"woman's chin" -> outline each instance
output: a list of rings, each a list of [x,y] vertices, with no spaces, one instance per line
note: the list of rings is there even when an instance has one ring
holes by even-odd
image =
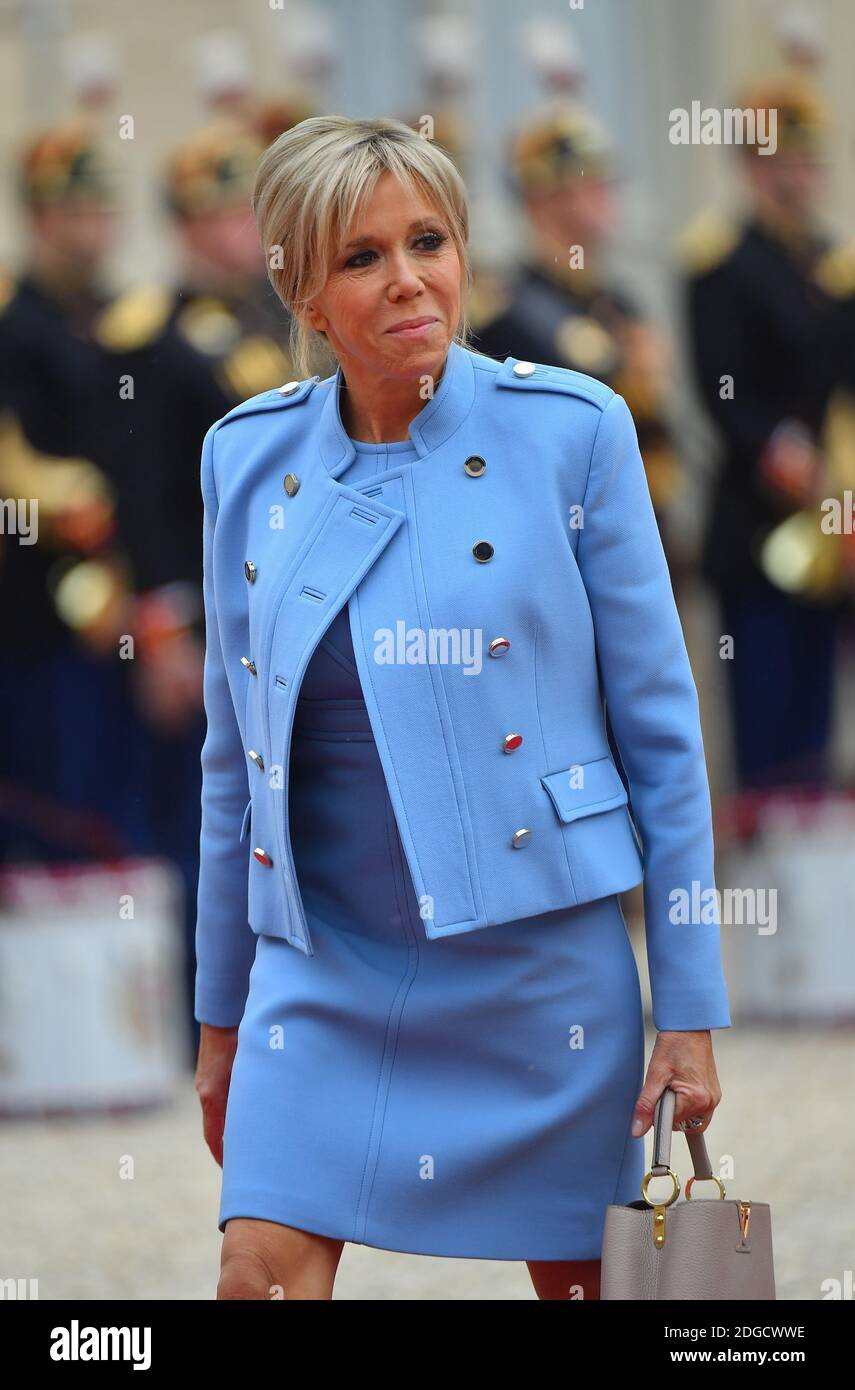
[[[388,371],[408,378],[423,375],[429,375],[442,365],[449,349],[450,340],[442,330],[429,335],[432,341],[415,339],[396,341],[399,335],[386,334],[381,345],[382,359]]]

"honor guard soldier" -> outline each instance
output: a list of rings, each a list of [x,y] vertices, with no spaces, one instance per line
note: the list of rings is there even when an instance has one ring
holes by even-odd
[[[144,808],[134,767],[141,766],[141,737],[131,698],[131,665],[119,653],[133,572],[145,568],[120,454],[106,429],[101,404],[101,358],[92,336],[93,324],[109,300],[102,272],[119,230],[116,172],[87,119],[75,119],[42,133],[27,146],[19,171],[28,242],[28,262],[15,282],[6,284],[0,320],[0,486],[4,507],[4,533],[0,541],[0,620],[3,636],[0,723],[0,779],[3,785],[0,859],[89,860],[140,852],[147,845]]]
[[[530,251],[516,273],[503,305],[476,326],[478,350],[502,361],[509,354],[579,370],[603,381],[626,398],[635,420],[654,508],[668,550],[666,516],[679,484],[679,471],[668,428],[665,409],[666,361],[664,346],[658,334],[643,321],[628,295],[605,280],[601,263],[604,245],[614,226],[613,187],[616,155],[602,127],[588,111],[573,102],[553,101],[512,138],[509,161],[512,184],[524,207],[531,234]]]
[[[734,640],[733,658],[727,662],[738,779],[743,787],[825,782],[839,603],[797,580],[798,562],[786,543],[792,527],[779,534],[780,524],[815,502],[822,487],[813,435],[815,359],[832,303],[824,280],[830,245],[816,218],[821,195],[827,118],[810,82],[789,74],[753,84],[739,107],[756,114],[755,136],[776,113],[776,149],[752,140],[737,150],[748,198],[741,221],[705,212],[683,233],[679,241],[691,353],[699,393],[720,436],[722,456],[703,545],[702,570],[721,601],[722,631]]]
[[[110,392],[123,423],[124,445],[152,486],[140,505],[148,509],[147,526],[158,533],[157,575],[159,591],[151,606],[158,627],[172,597],[180,629],[187,614],[201,622],[202,506],[198,483],[200,444],[212,420],[253,394],[277,386],[294,375],[287,343],[288,325],[266,279],[263,253],[251,215],[250,198],[256,166],[265,146],[255,131],[241,122],[223,120],[183,141],[169,159],[164,192],[178,246],[179,270],[174,286],[137,286],[118,296],[100,316],[94,329],[112,381],[130,381],[129,390]]]
[[[475,71],[474,50],[471,25],[465,16],[446,13],[421,14],[416,23],[416,54],[418,66],[419,108],[411,107],[400,117],[424,137],[439,145],[462,172],[466,169],[472,157],[471,124],[465,113]]]
[[[265,144],[256,131],[240,121],[223,120],[183,141],[168,161],[164,194],[178,246],[180,272],[175,287],[141,286],[123,293],[100,315],[95,329],[109,383],[105,393],[130,471],[147,485],[139,499],[140,519],[152,543],[150,582],[135,608],[135,635],[143,657],[138,674],[138,693],[147,718],[147,776],[149,812],[156,849],[177,863],[185,882],[188,1007],[192,983],[201,786],[200,753],[205,731],[202,698],[204,631],[202,607],[202,550],[203,506],[198,474],[202,442],[211,423],[246,398],[289,381],[295,375],[288,348],[288,322],[266,279],[264,257],[250,209],[251,184]]]

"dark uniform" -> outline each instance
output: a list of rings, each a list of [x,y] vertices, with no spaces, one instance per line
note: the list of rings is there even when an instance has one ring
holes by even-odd
[[[734,658],[727,661],[739,780],[744,787],[825,781],[839,603],[807,592],[792,592],[770,578],[764,545],[777,526],[800,506],[771,484],[764,458],[775,431],[786,421],[812,432],[817,424],[813,368],[831,303],[819,272],[830,247],[827,238],[809,229],[798,235],[754,214],[740,226],[706,213],[683,234],[684,292],[690,347],[699,393],[722,439],[722,456],[704,540],[702,570],[720,599],[723,631],[734,639]],[[813,136],[813,111],[789,99],[786,87],[779,92],[779,150]]]
[[[502,361],[508,355],[571,368],[602,380],[625,398],[633,414],[651,495],[663,538],[666,531],[666,513],[679,481],[678,466],[665,414],[664,384],[659,373],[658,347],[640,313],[628,296],[615,289],[590,283],[584,292],[578,284],[566,281],[543,266],[531,262],[519,268],[506,309],[477,330],[474,347]]]
[[[209,426],[242,400],[294,378],[288,346],[289,319],[266,279],[259,247],[260,273],[241,276],[210,263],[200,266],[185,256],[184,277],[177,287],[144,286],[128,290],[105,309],[93,327],[109,382],[109,411],[120,436],[128,469],[147,484],[139,502],[139,523],[152,542],[144,593],[137,607],[137,631],[145,652],[147,634],[152,634],[151,659],[157,669],[159,640],[168,645],[173,625],[199,681],[185,718],[173,724],[148,721],[145,784],[154,848],[178,865],[184,880],[188,1018],[192,1018],[195,919],[201,820],[201,749],[206,729],[202,701],[202,660],[204,649],[202,590],[203,502],[199,474],[202,443]],[[167,174],[167,198],[180,237],[185,219],[207,219],[225,210],[238,212],[254,233],[248,199],[263,143],[243,126],[222,122],[189,138],[174,152]]]
[[[605,284],[594,270],[568,268],[533,249],[515,272],[503,305],[482,316],[476,276],[474,347],[501,361],[508,355],[568,367],[603,380],[625,398],[633,414],[657,520],[665,541],[667,512],[679,485],[680,473],[667,422],[665,357],[662,345],[629,296],[615,286]],[[560,103],[526,125],[511,144],[510,170],[515,191],[549,192],[568,179],[609,177],[612,153],[598,124],[580,107]],[[566,227],[567,243],[574,241],[574,227]]]
[[[121,456],[102,421],[102,357],[92,340],[91,325],[108,299],[93,278],[67,265],[47,272],[30,271],[8,287],[0,320],[0,407],[3,413],[0,449],[0,491],[38,512],[35,544],[5,532],[0,553],[0,623],[2,635],[0,686],[0,862],[28,859],[80,861],[144,852],[148,846],[145,806],[135,773],[142,765],[141,731],[132,706],[130,663],[119,658],[116,622],[126,602],[130,571],[139,536],[132,524],[137,508],[123,484]],[[75,121],[41,136],[28,151],[23,170],[24,195],[35,210],[74,202],[108,207],[114,194],[87,125]]]

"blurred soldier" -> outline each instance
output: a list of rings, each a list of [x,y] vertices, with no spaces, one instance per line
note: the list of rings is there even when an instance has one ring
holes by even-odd
[[[516,37],[518,45],[544,95],[580,103],[585,100],[588,86],[588,73],[570,23],[565,16],[558,17],[541,14],[522,22],[517,29]]]
[[[205,111],[205,120],[213,123],[225,120],[248,123],[254,104],[253,79],[249,45],[246,35],[238,30],[223,27],[198,35],[193,44],[196,92]]]
[[[799,76],[811,80],[817,77],[827,57],[827,44],[823,20],[814,8],[796,4],[783,11],[777,19],[776,33],[787,76]]]
[[[531,234],[531,250],[517,273],[502,311],[476,326],[476,348],[502,361],[507,355],[569,367],[604,381],[625,397],[634,415],[651,494],[664,539],[668,543],[666,514],[680,481],[665,415],[666,355],[660,336],[643,320],[627,295],[606,281],[601,263],[604,247],[614,228],[614,151],[599,123],[584,108],[564,101],[553,104],[523,127],[511,142],[510,162],[513,185],[522,200]]]
[[[287,25],[275,25],[273,33],[274,45],[274,96],[255,101],[253,124],[268,145],[279,134],[308,117],[329,111],[334,82],[340,61],[340,42],[336,18],[328,9],[309,0],[289,0]]]
[[[782,521],[815,502],[820,481],[819,459],[811,434],[815,421],[810,374],[831,301],[820,283],[830,241],[817,224],[817,209],[822,193],[826,118],[810,83],[791,75],[755,84],[739,104],[764,120],[777,111],[777,151],[760,155],[757,142],[738,147],[747,194],[747,212],[741,225],[709,213],[696,220],[681,239],[691,351],[700,394],[721,436],[724,462],[715,487],[701,567],[720,599],[723,631],[734,639],[733,659],[727,661],[739,781],[743,787],[825,782],[839,604],[825,593],[788,583],[776,532]]]
[[[134,775],[134,757],[141,752],[129,697],[129,663],[120,659],[119,649],[138,537],[131,524],[134,515],[100,412],[100,355],[92,340],[92,324],[108,301],[102,270],[119,228],[114,172],[88,123],[78,119],[43,133],[27,149],[21,169],[21,190],[27,222],[29,263],[16,283],[7,285],[0,320],[0,485],[5,509],[0,554],[0,627],[2,631],[0,694],[1,859],[107,857],[138,851],[145,846],[144,806]]]
[[[160,585],[186,583],[201,593],[202,503],[198,473],[202,440],[211,423],[243,399],[291,380],[293,367],[288,347],[289,323],[266,278],[264,258],[249,205],[255,170],[264,146],[256,134],[242,123],[223,121],[188,138],[173,153],[166,172],[165,198],[177,242],[179,264],[176,282],[170,289],[159,285],[134,287],[116,298],[100,316],[94,330],[115,382],[127,375],[131,384],[118,407],[123,420],[123,441],[152,482],[148,507],[157,499],[157,516],[148,518],[160,534],[156,564]],[[179,605],[182,611],[202,610],[185,590]],[[159,609],[167,596],[158,594]]]
[[[143,286],[125,291],[100,316],[94,328],[112,386],[107,393],[130,472],[147,484],[139,502],[140,523],[153,540],[147,590],[135,607],[135,634],[145,658],[136,669],[138,699],[148,724],[146,787],[155,848],[178,865],[185,881],[188,1018],[192,1019],[193,945],[201,809],[201,748],[205,731],[202,697],[204,630],[201,592],[203,507],[199,476],[202,441],[209,426],[241,400],[294,378],[288,347],[289,322],[266,277],[264,257],[250,209],[250,194],[263,143],[251,128],[241,121],[220,121],[180,143],[167,164],[165,195],[180,259],[174,287]]]
[[[328,81],[335,68],[336,48],[334,26],[327,13],[293,3],[290,10],[288,26],[279,40],[282,48],[280,66],[287,70],[282,88],[274,97],[260,97],[253,77],[249,46],[245,34],[237,30],[224,28],[212,30],[196,39],[194,46],[195,68],[197,93],[214,129],[221,129],[229,124],[253,131],[266,147],[280,134],[311,115],[318,114],[320,103],[311,93]]]
[[[284,95],[260,101],[254,109],[251,125],[265,147],[270,144],[280,135],[305,119],[319,114],[316,104],[312,102],[306,93],[300,90],[291,89]]]
[[[467,120],[465,108],[474,77],[473,44],[471,24],[465,16],[446,13],[422,14],[415,22],[421,97],[419,110],[414,106],[404,112],[400,118],[426,138],[439,144],[463,174],[467,172],[472,155],[471,122]]]

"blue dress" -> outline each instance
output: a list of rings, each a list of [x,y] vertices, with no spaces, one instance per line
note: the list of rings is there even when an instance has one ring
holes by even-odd
[[[300,687],[290,754],[289,822],[296,872],[315,951],[310,958],[276,937],[259,935],[233,1067],[226,1115],[219,1229],[232,1217],[258,1218],[373,1247],[428,1255],[511,1260],[599,1259],[607,1205],[640,1198],[645,1142],[629,1132],[644,1073],[644,1026],[638,971],[617,896],[439,940],[427,939],[357,673],[346,603],[314,652]],[[358,452],[344,480],[361,482],[417,455],[412,443],[354,444]]]

